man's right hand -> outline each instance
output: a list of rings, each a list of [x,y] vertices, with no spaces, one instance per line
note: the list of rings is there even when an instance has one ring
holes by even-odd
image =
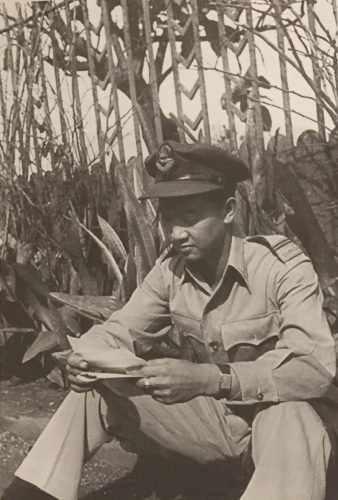
[[[93,389],[93,382],[89,383],[78,378],[77,376],[85,371],[89,371],[90,367],[89,363],[78,354],[74,353],[71,353],[67,360],[66,368],[71,389],[79,393],[85,392],[89,391]]]

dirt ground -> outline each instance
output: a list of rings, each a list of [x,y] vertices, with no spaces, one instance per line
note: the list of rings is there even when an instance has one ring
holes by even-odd
[[[106,498],[116,500],[234,500],[240,496],[240,486],[232,481],[225,484],[224,477],[224,469],[215,467],[207,469],[197,465],[186,467],[154,458],[139,458],[135,455],[122,450],[116,441],[103,446],[96,456],[85,466],[80,489],[80,499],[85,500],[100,500]],[[66,392],[56,388],[43,378],[36,381],[14,385],[9,381],[0,382],[1,401],[0,412],[0,458],[1,484],[0,488],[1,494],[11,481],[15,470],[28,452],[35,440],[65,397]]]

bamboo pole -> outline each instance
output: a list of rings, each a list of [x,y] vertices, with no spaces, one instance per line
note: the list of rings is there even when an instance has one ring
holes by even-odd
[[[106,48],[107,52],[110,81],[112,88],[113,102],[116,125],[117,135],[119,154],[119,160],[124,168],[126,164],[125,157],[122,130],[120,110],[119,103],[118,93],[116,81],[116,67],[113,59],[112,44],[110,29],[110,12],[107,6],[107,0],[101,0],[101,4],[103,11],[103,19],[106,37]]]
[[[320,95],[322,91],[321,84],[321,71],[318,63],[316,49],[317,40],[316,37],[316,26],[314,10],[314,0],[308,0],[307,4],[308,20],[309,27],[311,34],[312,39],[311,42],[311,49],[312,55],[311,59],[312,63],[314,84],[316,89],[315,92]],[[325,142],[325,127],[322,125],[325,123],[324,112],[322,107],[318,101],[316,101],[316,110],[318,121],[318,132],[321,139]]]
[[[31,77],[32,69],[27,60],[27,54],[28,48],[27,43],[25,37],[23,25],[21,25],[19,29],[21,33],[20,39],[21,38],[24,40],[23,53],[23,71],[25,72],[26,82],[27,83],[26,88],[27,96],[25,109],[24,114],[25,127],[24,134],[24,146],[26,153],[25,157],[20,159],[25,163],[25,169],[27,169],[27,176],[28,174],[28,166],[29,162],[26,161],[27,154],[30,157],[30,131],[32,119],[32,92],[31,83],[32,79]],[[17,12],[19,21],[22,21],[21,9],[20,5],[17,5]],[[33,29],[30,33],[30,44],[32,40]]]
[[[87,167],[86,145],[85,140],[83,120],[78,82],[75,50],[76,32],[72,30],[71,23],[71,16],[69,6],[69,0],[65,0],[65,4],[66,20],[69,33],[72,33],[70,56],[71,63],[70,67],[71,71],[72,87],[72,92],[74,104],[73,103],[74,116],[74,130],[79,142],[78,146],[80,165],[80,167],[86,169]]]
[[[29,44],[28,45],[25,39],[23,54],[24,64],[24,68],[26,75],[27,101],[26,109],[25,113],[26,117],[26,142],[25,146],[27,154],[30,156],[30,148],[31,134],[32,134],[34,153],[36,167],[38,172],[42,171],[41,159],[39,149],[35,116],[33,93],[33,89],[35,65],[35,57],[39,49],[40,43],[40,33],[39,24],[33,23],[34,24],[30,34]],[[18,17],[20,21],[22,20],[21,9],[20,7],[18,10]],[[36,9],[33,4],[33,12],[36,13]]]
[[[184,126],[184,116],[183,111],[182,98],[180,90],[180,79],[177,60],[176,53],[176,42],[174,28],[173,29],[174,24],[172,4],[170,0],[167,4],[167,25],[168,35],[171,52],[172,65],[173,71],[174,87],[176,103],[177,110],[178,120]],[[183,126],[178,129],[179,136],[181,141],[184,142],[185,138],[184,128]]]
[[[129,87],[133,113],[134,132],[137,155],[137,169],[143,184],[144,175],[143,168],[143,158],[141,142],[140,124],[137,106],[138,102],[135,79],[133,61],[133,55],[130,34],[130,30],[127,0],[121,0],[121,5],[123,12],[123,17],[124,23],[123,27],[125,42],[125,48],[127,56],[127,67]],[[135,193],[137,197],[141,195],[138,184],[135,181],[134,185]],[[155,143],[153,147],[155,150]]]
[[[236,133],[235,120],[232,103],[232,91],[230,79],[229,77],[230,69],[228,54],[228,50],[225,41],[225,36],[224,18],[222,10],[220,6],[218,6],[218,26],[219,34],[221,41],[221,52],[223,69],[223,73],[225,93],[226,113],[227,111],[229,136],[230,146],[233,152],[237,151],[237,144]]]
[[[7,167],[9,166],[12,172],[14,167],[13,163],[12,166],[7,160],[7,155],[8,151],[6,147],[7,145],[8,147],[9,137],[9,130],[7,112],[7,106],[5,97],[4,92],[2,78],[2,71],[0,71],[0,107],[2,119],[2,124],[3,138],[4,136],[3,143],[4,144],[3,151],[4,155],[5,153],[6,159]]]
[[[100,109],[98,96],[97,85],[97,79],[95,67],[95,61],[94,50],[91,41],[91,32],[89,19],[88,15],[87,0],[80,0],[80,4],[82,8],[83,17],[85,29],[87,49],[88,56],[89,72],[90,77],[91,81],[91,85],[93,98],[95,119],[96,122],[97,138],[99,150],[99,155],[102,165],[105,165],[105,152],[104,141],[102,131],[100,113],[99,109]]]
[[[208,111],[205,78],[204,79],[203,62],[202,53],[199,32],[199,24],[198,9],[197,0],[190,0],[192,8],[192,23],[194,35],[195,45],[195,56],[197,64],[198,70],[198,76],[200,95],[202,110],[203,125],[204,131],[204,136],[207,142],[211,143],[210,125]]]
[[[46,77],[44,67],[44,63],[42,51],[41,49],[39,52],[39,61],[40,77],[42,92],[41,94],[43,103],[44,113],[44,120],[47,134],[51,143],[54,139],[50,111],[48,99]],[[54,171],[56,166],[54,152],[50,148],[49,153],[51,161],[52,169]]]
[[[259,30],[254,33],[260,38],[270,47],[275,51],[281,54],[289,64],[297,70],[301,74],[304,79],[313,90],[315,94],[315,98],[321,103],[321,105],[329,115],[334,123],[337,124],[338,122],[337,118],[336,105],[329,96],[324,94],[325,93],[318,94],[312,78],[310,78],[298,54],[292,38],[288,32],[288,30],[282,27],[285,37],[290,45],[290,49],[294,58],[294,60],[286,54],[281,53],[279,49],[275,44],[270,41],[268,37],[263,35]]]
[[[335,19],[336,28],[335,39],[336,40],[338,40],[338,13],[337,2],[336,0],[332,0],[332,6]],[[337,51],[335,51],[334,54],[334,71],[335,77],[336,91],[338,94],[338,60]]]
[[[282,18],[281,20],[282,13],[279,2],[274,0],[273,4],[276,15],[275,23],[276,23],[277,42],[280,53],[278,54],[279,58],[280,71],[282,92],[283,106],[284,111],[285,127],[285,132],[287,144],[288,149],[293,147],[293,132],[291,116],[291,111],[289,89],[287,74],[287,70],[285,58],[280,54],[285,52],[284,35],[281,26]]]
[[[4,236],[3,245],[1,251],[0,258],[3,259],[5,258],[6,254],[7,244],[9,228],[9,222],[11,210],[11,206],[9,203],[6,208],[6,218],[5,223]]]
[[[15,146],[16,135],[18,135],[19,141],[19,152],[22,163],[22,174],[26,179],[28,173],[26,168],[25,153],[23,135],[23,130],[21,124],[20,111],[19,84],[20,58],[21,51],[19,44],[16,47],[16,60],[14,65],[13,47],[12,40],[9,31],[6,32],[7,44],[7,58],[8,66],[11,76],[13,95],[11,130],[11,135],[8,140],[9,150],[9,160],[13,166],[16,164],[16,144]],[[6,29],[9,27],[7,11],[5,5],[3,5],[3,15]]]
[[[63,144],[66,145],[68,144],[68,140],[67,127],[65,116],[65,111],[63,101],[63,93],[61,83],[59,68],[57,63],[58,57],[58,47],[55,35],[54,24],[54,12],[50,12],[48,16],[50,21],[50,34],[52,46],[53,56],[53,62],[54,74],[56,89],[56,102],[59,114],[61,136]]]
[[[159,101],[159,97],[157,79],[156,69],[153,49],[153,45],[151,37],[151,28],[149,8],[149,4],[148,0],[142,0],[142,4],[144,17],[144,22],[146,41],[148,53],[149,61],[149,76],[153,99],[154,116],[156,136],[157,136],[157,143],[159,144],[163,141],[163,137],[161,119],[161,115]]]
[[[260,99],[258,82],[256,53],[254,37],[253,30],[253,22],[252,9],[250,4],[250,0],[247,0],[246,19],[249,29],[247,32],[247,36],[249,48],[250,64],[250,75],[252,79],[252,95],[254,99],[253,107],[254,113],[255,134],[256,140],[256,144],[255,146],[261,159],[263,157],[264,149],[264,145],[263,126],[260,102],[259,101]]]

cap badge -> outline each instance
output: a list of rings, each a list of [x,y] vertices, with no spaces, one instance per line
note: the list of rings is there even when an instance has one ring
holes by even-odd
[[[158,154],[158,158],[156,162],[156,166],[160,173],[166,173],[168,172],[174,167],[175,163],[175,159],[173,155],[171,147],[167,144],[164,144],[159,150]]]

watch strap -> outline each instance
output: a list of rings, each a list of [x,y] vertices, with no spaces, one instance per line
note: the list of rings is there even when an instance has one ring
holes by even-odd
[[[232,380],[230,366],[226,364],[220,364],[222,365],[217,365],[220,370],[219,384],[219,388],[217,396],[217,399],[228,399],[230,398],[231,388],[231,384]]]

